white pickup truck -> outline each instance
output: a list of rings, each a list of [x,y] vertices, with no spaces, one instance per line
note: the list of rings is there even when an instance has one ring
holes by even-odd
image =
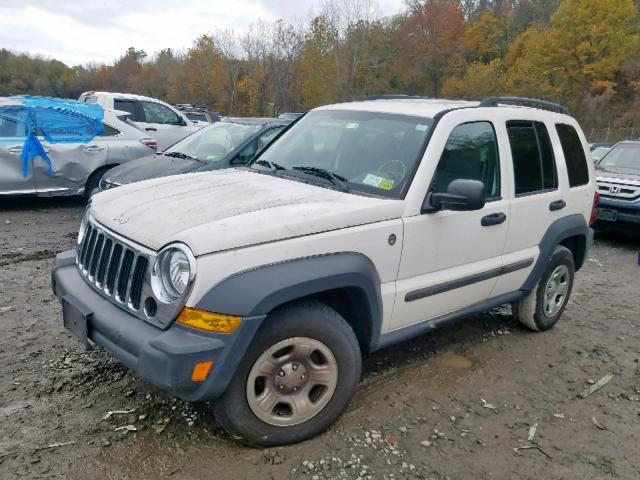
[[[77,250],[58,255],[52,272],[53,290],[63,303],[64,325],[86,345],[99,344],[149,382],[186,400],[214,400],[216,418],[229,433],[250,445],[271,446],[301,441],[327,429],[346,409],[358,386],[362,356],[432,330],[442,323],[511,302],[514,316],[531,330],[548,330],[558,321],[568,301],[576,271],[582,266],[593,236],[595,181],[586,141],[576,121],[561,106],[534,99],[492,98],[477,103],[404,97],[382,97],[374,100],[325,106],[311,111],[283,132],[248,167],[149,180],[95,195],[80,228]]]

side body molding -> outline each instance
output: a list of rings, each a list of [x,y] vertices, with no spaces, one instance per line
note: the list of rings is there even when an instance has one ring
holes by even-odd
[[[352,251],[304,258],[266,265],[232,275],[215,286],[205,294],[197,304],[197,308],[220,313],[247,317],[266,314],[275,308],[287,302],[307,296],[340,288],[357,288],[366,299],[369,312],[371,337],[369,342],[371,347],[377,345],[382,323],[382,302],[379,276],[375,267],[368,257]]]
[[[584,236],[584,247],[578,249],[578,257],[576,260],[576,270],[581,269],[593,239],[593,232],[588,225],[583,216],[579,214],[576,214],[558,219],[549,226],[539,245],[540,254],[531,272],[520,289],[528,294],[533,289],[545,270],[547,264],[551,258],[555,249],[562,241],[574,236]]]

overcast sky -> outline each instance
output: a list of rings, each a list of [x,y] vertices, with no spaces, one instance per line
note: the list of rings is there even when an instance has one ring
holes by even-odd
[[[189,47],[197,36],[218,29],[232,29],[241,34],[259,19],[270,21],[280,18],[306,20],[318,7],[318,0],[0,0],[0,47],[20,52],[26,52],[60,60],[70,65],[93,63],[111,63],[131,46],[153,53],[167,47],[179,49]],[[403,0],[376,0],[379,15],[397,14],[403,7]]]

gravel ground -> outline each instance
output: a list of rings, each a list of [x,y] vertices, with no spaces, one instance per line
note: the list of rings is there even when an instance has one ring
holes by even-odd
[[[209,405],[184,403],[146,385],[99,348],[87,354],[62,328],[61,307],[50,291],[49,274],[54,254],[73,247],[84,206],[77,199],[0,202],[0,373],[0,478],[88,478],[138,479],[142,478],[299,479],[534,479],[640,479],[640,267],[637,262],[639,241],[599,235],[584,269],[577,276],[573,295],[561,323],[551,332],[533,334],[514,324],[508,306],[448,326],[433,333],[379,352],[366,359],[360,388],[348,411],[330,431],[307,442],[287,447],[263,450],[245,448],[227,437],[216,424]],[[612,381],[583,400],[578,394],[610,373]]]

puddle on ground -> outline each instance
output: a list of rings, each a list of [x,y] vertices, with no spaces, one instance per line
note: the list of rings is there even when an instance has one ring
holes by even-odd
[[[472,367],[473,363],[471,360],[464,356],[456,354],[447,354],[439,360],[440,366],[455,368],[460,369],[467,369]]]

